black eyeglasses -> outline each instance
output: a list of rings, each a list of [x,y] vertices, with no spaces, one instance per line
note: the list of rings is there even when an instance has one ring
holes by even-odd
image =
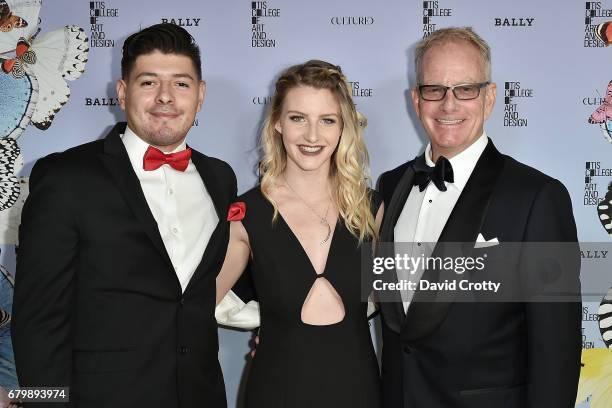
[[[449,87],[441,85],[419,85],[418,88],[421,98],[427,101],[439,101],[444,99],[448,90],[451,90],[456,99],[461,100],[471,100],[477,98],[480,94],[480,89],[485,87],[491,83],[487,81],[482,83],[464,84],[460,84]]]

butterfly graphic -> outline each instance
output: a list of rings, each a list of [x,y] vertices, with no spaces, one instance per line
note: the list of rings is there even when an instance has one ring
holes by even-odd
[[[43,0],[0,0],[0,53],[3,53],[14,48],[16,41],[19,37],[30,37],[36,30],[38,25],[40,8]]]
[[[8,74],[10,73],[15,78],[19,79],[25,75],[25,64],[32,64],[36,63],[36,54],[30,48],[31,46],[29,42],[22,37],[18,40],[17,45],[15,50],[16,58],[7,59],[3,59],[1,66],[3,72]]]
[[[590,408],[609,408],[612,400],[612,322],[609,321],[612,316],[612,287],[602,300],[598,312],[600,330],[605,344],[609,348],[601,348],[583,349],[581,357],[581,369],[576,402],[579,403],[584,401],[590,396]]]
[[[0,302],[0,328],[7,325],[11,321],[11,316],[9,312],[11,308],[12,300],[12,293],[14,285],[14,278],[5,266],[0,265],[0,295],[2,295]]]
[[[599,319],[598,320],[601,334],[605,344],[612,351],[612,288],[610,288],[608,292],[604,297],[601,302],[598,312]]]
[[[603,102],[601,106],[596,109],[591,115],[588,120],[589,123],[594,124],[599,124],[604,123],[607,121],[612,120],[612,81],[610,81],[608,85],[606,95]]]
[[[14,14],[19,10],[19,16],[28,22],[28,26],[5,33],[0,33],[0,75],[10,75],[16,78],[28,75],[34,78],[38,85],[38,97],[31,118],[31,122],[40,129],[45,130],[50,126],[55,115],[67,101],[71,92],[66,81],[77,79],[84,71],[89,49],[87,35],[79,26],[68,26],[49,32],[41,34],[38,25],[40,10],[43,0],[0,0],[9,5]]]
[[[83,29],[77,26],[72,25],[38,36],[34,34],[28,39],[22,37],[17,40],[14,50],[15,58],[6,58],[1,61],[1,69],[3,73],[18,79],[27,74],[35,77],[38,82],[38,100],[30,121],[39,129],[44,130],[50,126],[56,114],[67,101],[70,95],[70,91],[66,80],[76,80],[84,71],[89,52],[88,39]]]
[[[2,111],[0,115],[0,127],[2,128],[8,123],[9,125],[16,125],[11,133],[4,137],[0,138],[0,244],[6,244],[8,240],[12,243],[16,243],[17,239],[17,227],[19,223],[22,206],[28,191],[28,180],[24,178],[19,179],[16,175],[23,166],[23,157],[17,144],[18,130],[23,131],[18,124],[23,123],[24,119],[19,117],[21,113],[20,109],[23,105],[18,104],[22,101],[15,101],[15,103],[8,106],[10,112]],[[9,77],[4,75],[0,77],[0,86]],[[15,113],[14,122],[7,121],[6,118],[10,119]],[[22,80],[29,81],[29,77],[25,76]],[[4,128],[6,133],[12,128]],[[21,205],[15,206],[16,202]],[[11,88],[6,91],[11,92]],[[5,92],[0,91],[0,95]]]
[[[0,139],[0,211],[6,210],[14,205],[19,198],[20,190],[20,182],[18,178],[15,174],[15,165],[20,153],[20,149],[17,144],[16,140],[9,138]]]
[[[18,233],[23,206],[29,194],[29,177],[19,177],[19,184],[20,188],[19,197],[15,204],[9,209],[0,212],[0,245],[18,245]],[[19,161],[22,157],[21,155],[17,160]]]
[[[611,45],[612,43],[612,21],[608,21],[597,26],[595,32],[597,37],[607,46]]]
[[[10,322],[11,317],[10,314],[2,309],[0,309],[0,327],[2,327],[6,325]]]
[[[4,137],[0,139],[0,245],[18,245],[18,229],[21,217],[21,213],[25,200],[29,193],[29,179],[26,177],[17,177],[24,164],[24,160],[16,141],[16,137]],[[5,75],[0,75],[0,90],[3,78],[13,78]],[[22,80],[29,80],[27,76]]]
[[[600,201],[597,207],[598,216],[604,228],[609,235],[612,236],[612,183],[610,183],[608,187],[608,191],[606,194],[605,198]]]
[[[13,14],[9,6],[5,0],[0,0],[0,32],[8,32],[16,28],[22,28],[28,26],[28,22],[23,18],[17,15]]]
[[[581,403],[591,396],[590,403],[590,408],[610,408],[609,402],[612,401],[612,350],[605,348],[592,348],[582,350],[581,363],[581,369],[576,402]]]
[[[18,138],[30,122],[31,118],[34,113],[38,99],[38,81],[35,76],[27,73],[21,63],[13,70],[14,62],[6,62],[5,69],[11,66],[11,70],[16,73],[22,72],[21,79],[11,75],[4,75],[1,66],[5,59],[10,59],[9,54],[16,50],[16,45],[21,37],[25,38],[36,32],[41,0],[0,0],[0,137]]]
[[[35,77],[27,74],[20,78],[16,78],[11,75],[4,75],[0,73],[0,138],[8,137],[13,139],[17,139],[25,129],[30,122],[31,117],[34,112],[38,98],[38,82]]]

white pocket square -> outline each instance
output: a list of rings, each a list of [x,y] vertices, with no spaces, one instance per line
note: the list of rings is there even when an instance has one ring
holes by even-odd
[[[499,242],[497,238],[496,237],[489,240],[486,240],[482,234],[483,233],[479,233],[476,240],[474,248],[484,248],[494,246],[499,244]]]

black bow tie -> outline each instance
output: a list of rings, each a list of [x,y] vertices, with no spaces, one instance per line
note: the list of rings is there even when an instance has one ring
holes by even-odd
[[[427,165],[424,154],[415,159],[413,166],[415,173],[413,185],[418,185],[421,192],[426,188],[431,180],[439,190],[443,192],[447,190],[444,182],[454,183],[454,179],[453,170],[450,161],[443,156],[439,157],[434,168]]]

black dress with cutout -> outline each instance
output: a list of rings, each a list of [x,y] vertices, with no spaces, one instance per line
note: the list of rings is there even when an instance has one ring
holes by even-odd
[[[361,249],[357,239],[347,229],[342,221],[338,222],[331,238],[329,253],[324,272],[318,276],[299,241],[280,214],[273,223],[273,206],[262,194],[258,186],[239,197],[246,205],[246,214],[242,222],[248,234],[253,255],[251,266],[253,280],[259,299],[261,319],[260,340],[249,375],[246,391],[246,407],[251,408],[376,408],[381,406],[379,370],[372,342],[366,312],[368,304],[361,299]],[[315,280],[321,278],[327,278],[342,300],[346,312],[343,320],[335,324],[319,326],[306,324],[301,319],[302,306]]]

